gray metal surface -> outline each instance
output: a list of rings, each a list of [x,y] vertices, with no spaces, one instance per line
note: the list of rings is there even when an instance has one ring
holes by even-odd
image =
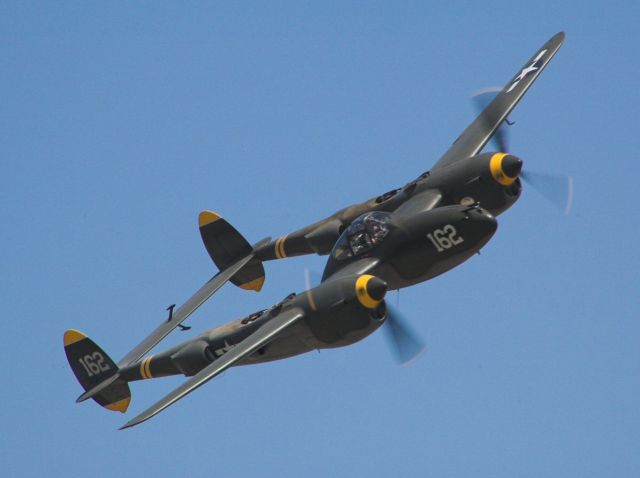
[[[217,274],[204,284],[199,290],[174,312],[171,320],[163,323],[159,326],[148,336],[120,360],[117,367],[122,368],[134,362],[139,359],[156,345],[186,319],[232,277],[236,273],[247,263],[252,259],[254,253],[251,253]]]
[[[152,417],[233,365],[245,357],[251,354],[275,338],[277,334],[297,321],[304,317],[304,312],[298,308],[293,308],[287,310],[271,319],[267,323],[220,358],[212,363],[172,392],[121,427],[121,429],[132,427]]]

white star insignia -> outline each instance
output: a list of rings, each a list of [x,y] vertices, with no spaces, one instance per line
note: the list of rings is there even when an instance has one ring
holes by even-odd
[[[511,92],[519,83],[522,80],[530,74],[539,69],[539,66],[535,66],[538,62],[546,52],[546,49],[540,52],[532,61],[530,65],[522,69],[506,92]]]

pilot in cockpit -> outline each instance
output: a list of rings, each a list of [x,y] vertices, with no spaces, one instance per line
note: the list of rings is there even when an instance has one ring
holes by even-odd
[[[353,255],[358,255],[372,248],[372,243],[370,238],[366,231],[360,231],[350,236],[350,244]]]
[[[336,243],[332,252],[333,257],[338,260],[343,260],[349,257],[354,257],[365,253],[371,250],[376,246],[389,234],[390,222],[389,213],[374,211],[363,215],[352,222],[352,224],[345,230]]]
[[[371,235],[371,239],[374,244],[376,244],[382,239],[386,236],[387,229],[381,221],[371,216],[367,216],[365,219],[365,223],[367,228]]]

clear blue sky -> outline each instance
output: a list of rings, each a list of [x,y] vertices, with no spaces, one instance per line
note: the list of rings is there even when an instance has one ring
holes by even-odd
[[[3,476],[237,476],[640,477],[640,354],[638,221],[639,137],[639,2],[559,2],[531,2],[377,2],[205,2],[174,3],[4,2],[0,5],[0,136],[2,183],[0,190],[0,286],[3,316],[1,347],[0,467]],[[512,115],[512,149],[531,170],[571,174],[576,182],[573,213],[565,218],[530,189],[500,220],[499,232],[479,255],[443,277],[400,292],[400,308],[428,343],[428,352],[411,368],[397,368],[379,332],[357,345],[260,366],[233,369],[142,426],[117,432],[128,417],[74,401],[81,391],[65,360],[61,336],[68,327],[85,331],[117,360],[165,316],[165,306],[183,301],[216,271],[200,242],[196,217],[201,209],[213,209],[226,217],[252,241],[288,232],[344,207],[405,183],[429,168],[474,116],[468,95],[477,88],[504,84],[552,34],[566,30],[566,43]],[[323,269],[323,258],[309,257],[268,264],[265,288],[259,295],[227,286],[188,321],[197,332],[254,311],[304,288],[303,268]],[[178,377],[133,384],[129,418],[183,381]],[[191,335],[175,332],[168,345]]]

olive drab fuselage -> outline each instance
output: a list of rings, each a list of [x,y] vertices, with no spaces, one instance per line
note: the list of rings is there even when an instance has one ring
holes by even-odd
[[[256,257],[264,261],[314,253],[322,255],[328,254],[343,231],[357,218],[365,213],[375,211],[389,212],[402,211],[403,205],[412,199],[422,195],[433,198],[432,202],[427,202],[423,211],[453,205],[468,205],[478,204],[496,217],[515,204],[521,193],[522,185],[517,175],[521,161],[514,156],[503,153],[484,153],[472,157],[461,159],[446,166],[423,174],[403,187],[393,190],[371,199],[345,208],[322,220],[262,245],[256,252]],[[505,173],[504,169],[512,170],[511,175]]]
[[[329,280],[334,274],[349,273],[368,273],[381,278],[387,282],[391,290],[406,287],[431,279],[457,266],[478,252],[491,239],[497,228],[497,222],[491,213],[477,206],[444,206],[407,217],[396,217],[390,213],[377,212],[365,213],[353,222],[341,235],[329,256],[322,280]]]

